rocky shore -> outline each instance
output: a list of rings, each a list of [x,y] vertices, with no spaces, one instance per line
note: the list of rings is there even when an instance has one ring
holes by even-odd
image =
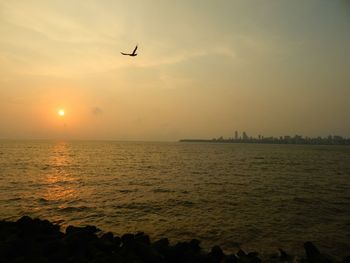
[[[184,263],[188,262],[199,263],[236,263],[283,262],[297,262],[320,263],[337,262],[350,263],[350,256],[346,257],[340,261],[335,261],[333,256],[323,254],[312,242],[304,242],[305,255],[301,257],[290,255],[281,249],[273,256],[262,261],[257,252],[248,252],[241,249],[235,254],[225,254],[219,246],[214,246],[209,252],[201,249],[199,240],[193,239],[187,242],[180,242],[171,246],[167,238],[151,242],[150,237],[142,232],[135,234],[125,234],[120,237],[114,236],[111,232],[103,233],[96,226],[75,227],[69,225],[63,233],[59,226],[46,220],[34,219],[24,216],[15,222],[0,220],[0,263],[11,263],[34,262],[39,263],[50,262],[76,262],[83,263],[87,262],[102,263],[114,262],[129,263],[172,263],[179,262]]]

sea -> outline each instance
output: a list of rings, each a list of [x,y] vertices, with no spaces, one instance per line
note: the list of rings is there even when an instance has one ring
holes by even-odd
[[[104,231],[111,231],[117,235],[142,231],[149,235],[153,241],[166,236],[174,244],[179,241],[188,241],[194,238],[199,239],[203,248],[208,249],[218,244],[227,252],[234,252],[241,248],[247,251],[256,251],[263,255],[275,254],[280,247],[293,254],[302,254],[304,241],[312,241],[321,251],[341,258],[350,254],[350,146],[294,145],[278,145],[219,143],[142,142],[92,141],[20,141],[0,140],[0,219],[15,220],[24,215],[46,219],[61,225],[62,229],[70,225],[80,226],[95,225]]]

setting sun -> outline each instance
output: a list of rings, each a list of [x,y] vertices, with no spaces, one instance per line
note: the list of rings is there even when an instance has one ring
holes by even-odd
[[[62,109],[58,111],[58,115],[62,117],[65,115],[65,111]]]

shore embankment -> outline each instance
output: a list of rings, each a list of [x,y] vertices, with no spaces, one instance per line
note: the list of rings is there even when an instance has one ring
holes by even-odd
[[[218,246],[214,246],[210,251],[206,251],[201,248],[199,240],[195,239],[170,245],[169,241],[166,237],[156,241],[151,241],[150,237],[142,232],[117,236],[110,232],[103,232],[95,226],[90,225],[82,227],[69,226],[62,232],[60,226],[47,220],[33,219],[27,216],[23,216],[17,222],[0,220],[0,262],[37,262],[99,262],[103,263],[114,262],[120,262],[173,263],[178,262],[219,263],[223,262],[228,263],[289,262],[308,262],[312,263],[341,262],[350,262],[350,256],[336,262],[333,256],[322,254],[312,242],[304,242],[305,255],[300,257],[293,256],[281,249],[274,255],[267,259],[262,260],[257,252],[248,252],[241,249],[235,254],[227,254]]]

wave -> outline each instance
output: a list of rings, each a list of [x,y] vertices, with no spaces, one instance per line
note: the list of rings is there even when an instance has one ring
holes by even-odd
[[[152,192],[157,193],[168,193],[175,192],[173,190],[161,188],[155,188],[157,189],[153,189]]]
[[[67,213],[76,212],[84,212],[92,209],[91,207],[83,206],[73,207],[75,206],[70,206],[66,207],[60,208],[58,210],[61,212]]]

